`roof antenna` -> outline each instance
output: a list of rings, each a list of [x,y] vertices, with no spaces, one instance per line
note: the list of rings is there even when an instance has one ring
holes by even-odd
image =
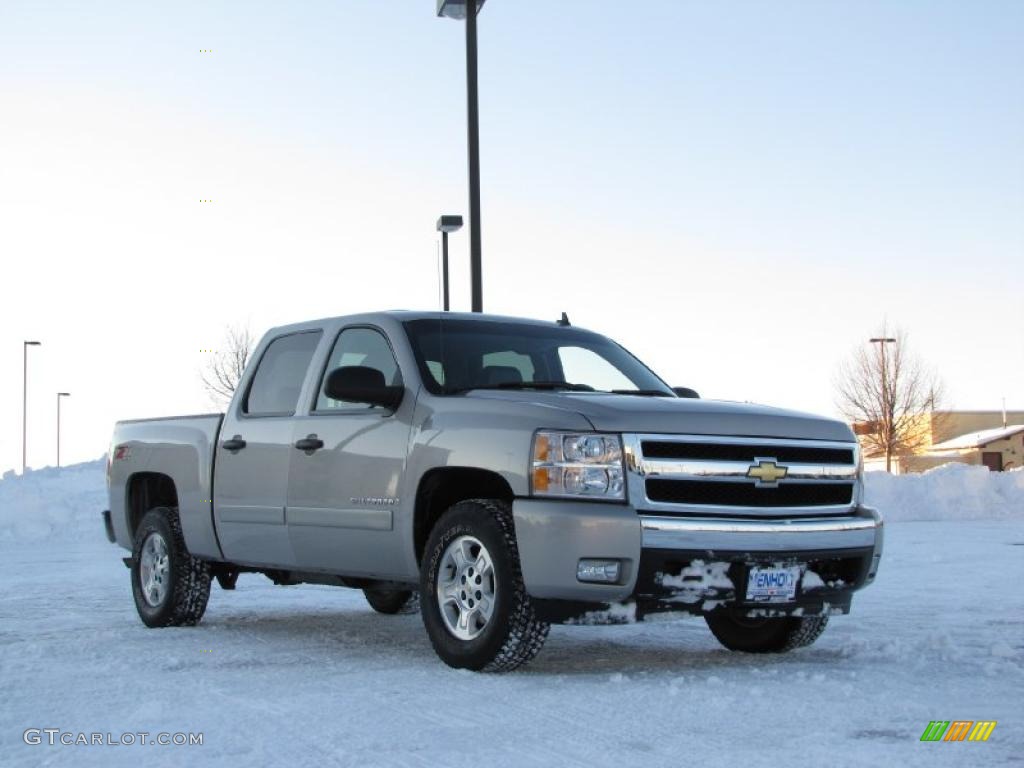
[[[556,322],[560,326],[567,327],[571,325],[571,324],[567,315],[566,312],[562,311],[561,318]]]

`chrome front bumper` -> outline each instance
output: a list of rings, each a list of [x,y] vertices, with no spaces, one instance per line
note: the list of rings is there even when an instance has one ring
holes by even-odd
[[[535,598],[605,602],[624,600],[634,594],[641,558],[654,553],[672,557],[746,561],[776,554],[782,559],[805,559],[813,553],[840,553],[845,550],[866,558],[865,583],[872,581],[880,560],[883,538],[883,522],[876,510],[861,506],[848,515],[780,520],[667,516],[637,510],[628,505],[542,499],[515,499],[513,510],[522,573],[528,593]],[[577,563],[584,558],[616,559],[622,563],[622,577],[617,584],[580,583],[577,578]]]
[[[883,522],[875,509],[859,507],[856,515],[774,520],[761,520],[641,515],[642,545],[644,549],[672,549],[692,551],[743,551],[796,553],[800,551],[864,548],[876,548],[876,555],[880,554]]]

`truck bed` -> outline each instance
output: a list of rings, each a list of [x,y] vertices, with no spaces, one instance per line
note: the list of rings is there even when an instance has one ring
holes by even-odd
[[[147,473],[166,475],[173,481],[183,534],[189,551],[196,556],[218,559],[222,557],[215,533],[212,518],[212,484],[214,455],[223,414],[209,414],[120,421],[115,426],[110,462],[111,518],[117,543],[129,550],[132,546],[132,522],[129,518],[129,500],[134,479]]]

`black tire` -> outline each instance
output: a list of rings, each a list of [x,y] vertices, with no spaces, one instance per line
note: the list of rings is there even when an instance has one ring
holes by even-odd
[[[828,622],[828,616],[812,617],[780,617],[752,619],[732,616],[724,612],[704,616],[709,628],[719,642],[729,650],[753,653],[779,653],[786,652],[813,644],[822,633]]]
[[[550,626],[537,618],[523,582],[510,504],[502,501],[477,499],[460,502],[444,513],[429,535],[421,567],[420,603],[423,622],[436,653],[449,666],[477,671],[504,672],[513,670],[532,659],[542,648]],[[437,586],[443,555],[450,544],[461,536],[473,536],[486,548],[492,561],[494,573],[494,602],[491,616],[477,637],[466,640],[460,639],[448,629],[437,597]]]
[[[376,612],[389,615],[416,613],[419,609],[418,591],[375,586],[363,589],[364,595],[368,603]]]
[[[136,531],[131,572],[132,590],[137,610],[142,621],[149,627],[192,626],[199,622],[205,611],[210,593],[211,571],[208,563],[190,555],[186,549],[176,508],[161,507],[151,510],[145,514]],[[166,579],[161,599],[155,601],[144,596],[141,578],[143,548],[152,536],[159,536],[165,544],[167,558]]]

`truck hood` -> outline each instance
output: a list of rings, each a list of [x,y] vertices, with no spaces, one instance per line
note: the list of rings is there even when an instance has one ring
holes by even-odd
[[[475,390],[467,396],[513,403],[527,403],[575,411],[588,420],[597,431],[644,433],[686,434],[811,439],[854,442],[855,438],[848,425],[840,421],[816,415],[753,404],[711,400],[586,393],[484,390]]]

